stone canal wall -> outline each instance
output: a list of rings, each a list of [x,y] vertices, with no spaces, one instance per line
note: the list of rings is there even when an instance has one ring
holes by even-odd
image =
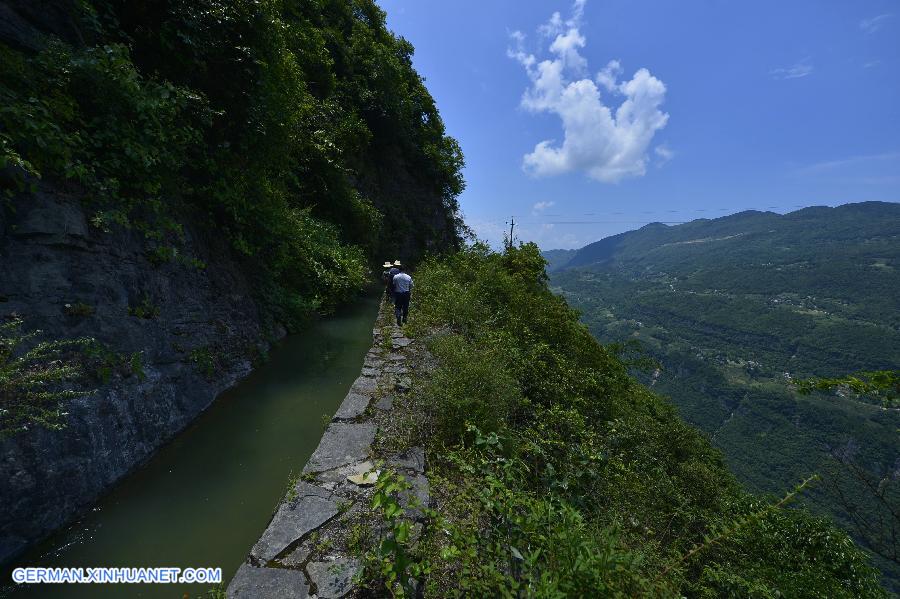
[[[401,505],[429,505],[429,489],[423,447],[408,447],[396,452],[398,444],[380,442],[379,431],[393,436],[395,402],[409,390],[411,375],[422,366],[426,352],[415,342],[407,338],[391,322],[391,307],[383,301],[373,332],[373,345],[365,358],[362,370],[326,429],[318,446],[278,507],[271,520],[228,586],[226,595],[230,599],[287,598],[317,597],[323,599],[344,597],[354,594],[354,578],[363,567],[357,556],[362,535],[370,539],[379,535],[377,518],[370,510],[374,484],[382,469],[394,469],[412,485],[400,498]],[[409,518],[416,520],[422,516],[416,509],[408,509]]]

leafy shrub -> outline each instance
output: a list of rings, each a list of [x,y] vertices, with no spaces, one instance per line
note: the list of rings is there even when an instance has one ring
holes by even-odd
[[[391,470],[383,470],[378,476],[371,504],[372,509],[382,518],[385,532],[377,547],[365,554],[365,566],[370,578],[377,577],[381,586],[387,589],[393,597],[416,596],[416,591],[412,581],[426,573],[426,566],[415,555],[412,538],[412,522],[405,517],[406,511],[401,504],[400,498],[401,494],[408,498],[410,506],[420,510],[425,509],[418,501],[414,494],[410,493],[411,486],[404,477]]]
[[[22,333],[23,320],[16,318],[0,325],[0,437],[9,436],[35,426],[51,429],[61,429],[65,424],[67,414],[63,407],[66,401],[91,393],[75,385],[83,380],[85,373],[80,352],[95,343],[90,338],[34,342],[41,332]]]
[[[417,271],[417,317],[410,333],[429,336],[438,367],[415,401],[429,422],[421,427],[430,455],[434,494],[440,497],[442,520],[436,521],[419,549],[432,594],[567,596],[757,596],[836,597],[883,596],[866,555],[830,523],[796,509],[780,509],[793,494],[780,501],[756,498],[742,490],[707,440],[680,419],[672,406],[632,379],[616,353],[598,344],[578,321],[577,314],[548,290],[538,247],[526,244],[497,255],[479,244],[446,259],[429,261]]]
[[[95,311],[94,307],[88,304],[81,302],[76,302],[73,304],[65,304],[64,309],[65,313],[72,316],[85,317],[93,315]]]
[[[445,335],[436,339],[430,347],[440,362],[440,367],[429,377],[427,395],[435,400],[433,406],[437,412],[434,417],[435,422],[440,423],[442,438],[454,439],[460,437],[464,431],[466,422],[478,422],[483,431],[490,432],[496,430],[506,421],[521,399],[517,380],[506,372],[504,356],[497,354],[494,347],[488,348],[469,342],[460,335]]]
[[[154,225],[176,229],[175,225],[167,216],[163,194],[174,195],[177,188],[175,177],[187,160],[188,148],[199,141],[198,129],[186,120],[188,115],[205,111],[202,98],[190,91],[143,77],[131,63],[127,46],[111,44],[74,50],[61,42],[53,41],[35,57],[27,58],[5,47],[0,47],[0,127],[12,152],[27,159],[6,158],[8,162],[21,164],[26,159],[31,176],[47,176],[80,184],[97,211],[93,222],[103,228],[113,223],[131,225],[131,216],[138,215],[137,226],[150,229],[147,219],[153,215]]]
[[[795,381],[795,386],[801,394],[808,394],[814,391],[843,391],[867,398],[882,405],[886,408],[900,408],[900,370],[883,370],[882,371],[864,372],[837,378],[818,378]]]
[[[145,294],[139,303],[128,307],[128,315],[143,319],[153,319],[158,318],[160,311],[159,306],[154,303],[150,297],[151,296]]]
[[[214,375],[216,371],[216,363],[211,349],[207,347],[194,348],[189,354],[189,359],[196,367],[200,373],[204,375],[207,379],[211,379]]]

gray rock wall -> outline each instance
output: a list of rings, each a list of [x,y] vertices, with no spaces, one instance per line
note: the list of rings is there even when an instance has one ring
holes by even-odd
[[[205,270],[170,262],[156,267],[145,255],[149,248],[142,234],[130,230],[104,233],[89,225],[89,216],[75,199],[44,185],[37,193],[17,198],[10,209],[0,207],[0,320],[16,314],[24,319],[26,330],[41,329],[43,340],[92,336],[124,356],[140,351],[145,378],[120,372],[91,396],[71,402],[68,427],[58,432],[37,428],[0,441],[0,562],[6,561],[33,542],[61,526],[91,504],[117,480],[144,461],[201,413],[221,392],[249,372],[261,335],[259,311],[251,298],[251,285],[230,256],[226,239],[204,239],[188,225],[181,253],[205,261]],[[207,375],[190,359],[193,350],[205,351],[214,358],[215,375]],[[156,318],[129,316],[129,308],[147,299],[160,310]],[[92,307],[93,314],[78,316],[67,313],[66,304],[80,303]]]
[[[74,44],[84,43],[84,34],[79,27],[75,0],[0,0],[0,41],[18,49],[35,51],[44,46],[46,35],[53,35]]]

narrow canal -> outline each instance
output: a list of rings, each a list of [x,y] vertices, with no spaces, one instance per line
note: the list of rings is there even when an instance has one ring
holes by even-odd
[[[126,478],[85,517],[20,558],[14,566],[146,566],[221,567],[226,584],[266,525],[285,490],[292,472],[298,474],[318,443],[326,423],[358,375],[365,353],[370,349],[378,299],[370,296],[299,334],[290,336],[272,350],[268,361],[220,398],[183,433],[163,448],[149,463]],[[209,588],[202,585],[34,585],[11,588],[11,566],[5,569],[0,595],[14,599],[30,597],[65,598],[99,597],[192,598],[204,596]]]

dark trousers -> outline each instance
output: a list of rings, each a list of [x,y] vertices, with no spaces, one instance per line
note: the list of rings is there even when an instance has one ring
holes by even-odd
[[[395,314],[398,326],[404,324],[407,320],[410,302],[411,292],[394,292]]]

